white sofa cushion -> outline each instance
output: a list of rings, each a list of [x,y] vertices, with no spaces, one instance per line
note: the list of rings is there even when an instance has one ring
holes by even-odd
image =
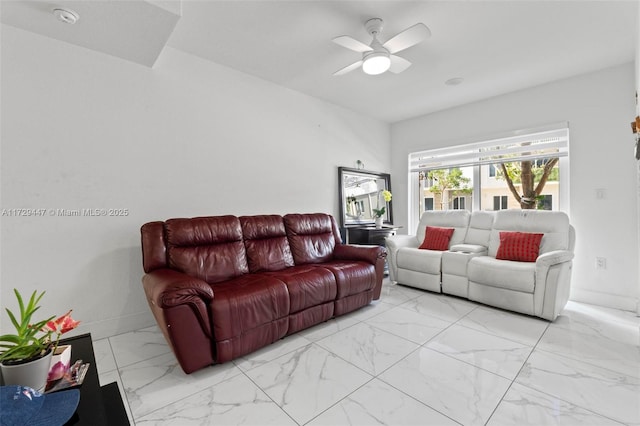
[[[569,218],[564,212],[554,211],[526,210],[512,210],[504,210],[496,212],[494,223],[490,234],[488,255],[495,258],[500,242],[499,232],[504,231],[511,231],[544,233],[540,246],[539,254],[543,254],[555,250],[567,250],[569,247]]]
[[[487,250],[487,246],[483,245],[469,244],[457,244],[450,247],[449,251],[453,252],[470,253],[476,253],[486,255]]]
[[[397,259],[397,267],[403,269],[432,274],[440,274],[440,270],[442,251],[427,250],[407,247],[403,247],[398,250]]]
[[[495,217],[495,212],[491,211],[474,211],[471,215],[468,228],[464,242],[465,244],[478,245],[488,247],[492,227]]]
[[[469,211],[463,210],[447,210],[445,211],[427,211],[422,214],[416,233],[416,240],[419,247],[423,242],[425,237],[426,226],[430,226],[450,228],[454,228],[454,232],[449,242],[449,246],[463,243],[465,238],[469,221],[470,215]]]
[[[529,293],[533,293],[535,287],[536,265],[534,262],[520,262],[504,260],[500,260],[487,256],[473,257],[469,262],[467,270],[469,281],[480,284],[517,291]]]

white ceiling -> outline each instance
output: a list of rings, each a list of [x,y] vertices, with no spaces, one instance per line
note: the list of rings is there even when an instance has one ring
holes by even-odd
[[[173,1],[58,1],[50,2],[28,1],[2,1],[1,12],[4,23],[150,66],[166,45],[388,122],[393,122],[567,77],[633,61],[637,36],[637,1],[335,1]],[[340,35],[349,35],[368,44],[370,39],[363,26],[366,19],[380,17],[385,21],[382,42],[419,21],[431,28],[432,38],[399,54],[414,64],[402,74],[365,75],[360,69],[339,77],[332,76],[333,72],[359,59],[360,55],[332,43],[331,38]],[[70,7],[80,13],[80,21],[74,27],[55,21],[49,11],[58,6]],[[443,83],[454,76],[464,78],[463,84],[449,87]]]

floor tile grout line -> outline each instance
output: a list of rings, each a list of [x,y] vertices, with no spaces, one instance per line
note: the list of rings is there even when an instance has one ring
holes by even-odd
[[[530,358],[536,350],[554,355],[555,353],[543,350],[537,347],[550,327],[552,323],[549,322],[531,350],[518,372],[511,381],[508,387],[498,403],[494,408],[485,425],[488,424],[491,418],[499,407],[503,402],[504,398],[511,389],[513,384],[517,384],[533,391],[543,394],[561,401],[570,406],[576,407],[601,417],[623,424],[616,419],[612,419],[608,416],[572,402],[548,392],[533,388],[517,381],[518,378],[522,372]]]
[[[452,322],[448,320],[449,324],[443,329],[422,344],[410,340],[387,330],[381,329],[368,322],[376,317],[396,308],[401,307],[406,303],[410,302],[422,296],[416,296],[398,305],[392,304],[391,308],[364,319],[358,319],[343,329],[336,330],[332,330],[331,333],[321,339],[314,340],[306,339],[310,342],[300,348],[314,344],[317,346],[348,363],[363,371],[372,377],[367,381],[337,401],[309,420],[304,422],[305,424],[312,421],[324,413],[328,410],[344,401],[363,387],[377,379],[401,393],[423,405],[443,415],[446,415],[398,389],[381,379],[380,376],[395,366],[416,351],[420,350],[454,325],[459,325],[462,327],[481,333],[485,333],[502,339],[509,340],[527,347],[531,348],[525,360],[513,379],[509,379],[509,384],[502,396],[491,412],[485,424],[489,423],[491,419],[495,414],[497,409],[505,402],[505,397],[513,388],[514,383],[518,383],[518,385],[531,390],[554,398],[567,404],[578,408],[592,414],[618,422],[619,420],[612,419],[606,415],[591,410],[564,399],[556,397],[546,388],[542,391],[517,382],[518,378],[522,376],[523,370],[533,354],[539,351],[565,360],[575,361],[574,359],[565,356],[561,353],[550,350],[541,349],[539,345],[547,335],[553,324],[548,322],[543,331],[538,338],[533,346],[522,342],[487,331],[480,330],[469,327],[462,323],[462,320],[470,315],[475,311],[482,308],[483,305],[477,304],[471,310]],[[317,342],[341,332],[362,323],[377,329],[383,332],[403,339],[419,346],[413,350],[378,374],[372,374],[363,370],[356,365],[320,345]],[[269,395],[248,376],[247,372],[259,366],[254,367],[245,371],[234,365],[238,372],[242,374],[250,380],[261,392],[265,393],[274,404],[275,402]],[[621,376],[629,377],[635,379],[633,376],[603,367],[599,365],[585,362],[588,367],[593,367],[611,372]],[[505,377],[484,369],[431,348],[426,348],[441,354],[468,364],[474,367],[502,377]],[[131,364],[127,364],[126,367],[132,366],[142,362],[157,358],[167,354],[160,354]],[[125,367],[120,367],[116,362],[116,373],[122,384],[120,370]],[[115,351],[108,337],[109,348],[115,362]],[[281,357],[289,354],[297,349],[286,352],[267,362],[272,362]],[[276,405],[290,418],[297,424],[299,424],[289,415],[276,402]],[[566,330],[571,333],[578,333],[584,335],[588,334],[568,329]],[[238,376],[233,376],[224,380],[225,381]],[[419,315],[431,316],[420,312]],[[443,318],[435,317],[441,320]],[[126,397],[126,393],[122,396]],[[179,399],[182,400],[189,397]]]
[[[257,383],[244,371],[240,372],[255,386],[261,392],[270,400],[288,417],[297,425],[300,426],[302,424],[297,421],[282,407]]]
[[[332,408],[338,405],[348,398],[356,392],[364,387],[368,384],[375,380],[376,378],[377,377],[373,376],[367,381],[359,386],[351,392],[332,404],[321,412],[316,415],[302,425],[307,425],[320,416],[325,413]]]
[[[123,401],[126,405],[125,411],[127,412],[129,419],[133,422],[134,426],[136,422],[133,411],[130,404],[128,395],[125,388],[124,383],[121,376],[120,369],[118,365],[116,356],[110,338],[107,338],[107,341],[110,353],[113,358],[115,366],[116,366],[115,371],[118,381],[120,384],[119,390],[122,390],[123,395],[121,397]]]

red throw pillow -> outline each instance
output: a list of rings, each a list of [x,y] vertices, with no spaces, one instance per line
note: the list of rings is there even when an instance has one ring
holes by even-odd
[[[427,226],[425,233],[425,237],[423,242],[418,249],[427,249],[431,250],[444,251],[448,250],[449,246],[449,242],[452,235],[454,231],[454,228],[447,228],[435,227]]]
[[[500,243],[496,255],[496,259],[529,262],[535,262],[539,253],[540,242],[544,234],[540,233],[506,232],[500,232]]]

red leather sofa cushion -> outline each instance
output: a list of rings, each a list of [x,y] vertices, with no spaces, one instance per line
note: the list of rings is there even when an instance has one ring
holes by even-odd
[[[333,217],[322,214],[288,214],[283,217],[292,254],[296,265],[327,262],[333,258],[333,252],[336,244],[340,242],[340,237],[337,233],[337,227],[333,227]]]
[[[245,252],[242,231],[238,218],[234,216],[221,216],[217,217],[204,217],[189,219],[170,219],[165,222],[165,226],[168,264],[169,268],[183,272],[188,275],[199,278],[211,284],[240,276],[249,272]]]
[[[324,268],[311,265],[299,265],[281,271],[268,273],[269,277],[277,278],[285,283],[289,292],[290,304],[290,313],[298,312],[307,308],[335,300],[337,292],[336,281],[332,272]]]
[[[214,338],[211,343],[215,348],[215,363],[222,363],[245,355],[274,342],[284,337],[287,333],[289,320],[289,297],[285,284],[279,280],[270,278],[260,274],[247,274],[229,281],[212,285],[214,297],[210,304]]]
[[[282,216],[276,215],[263,215],[259,216],[249,216],[239,217],[244,238],[249,270],[252,273],[267,271],[277,271],[294,266],[294,262],[289,245]]]

